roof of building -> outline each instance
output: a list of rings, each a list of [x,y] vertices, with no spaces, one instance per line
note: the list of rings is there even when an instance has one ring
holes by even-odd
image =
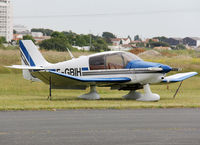
[[[180,40],[178,41],[183,40],[183,38],[177,37],[170,37],[171,39]]]
[[[122,40],[126,41],[130,38],[114,38],[110,40],[113,41],[121,41]]]
[[[122,39],[118,38],[112,38],[111,41],[120,41]]]
[[[198,37],[187,37],[183,39],[189,38],[195,40],[200,40],[200,38]]]

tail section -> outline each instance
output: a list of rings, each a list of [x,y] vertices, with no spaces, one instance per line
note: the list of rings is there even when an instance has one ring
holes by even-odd
[[[37,47],[35,45],[31,40],[21,40],[19,43],[20,47],[21,57],[22,65],[30,66],[34,67],[39,66],[46,66],[50,64],[47,62],[39,51]],[[29,70],[23,70],[23,77],[28,80],[34,81],[38,81],[40,80],[31,75],[31,71]]]
[[[49,64],[44,58],[38,49],[35,45],[31,40],[22,40],[19,42],[21,53],[21,58],[24,63],[25,64],[31,66],[45,66]]]

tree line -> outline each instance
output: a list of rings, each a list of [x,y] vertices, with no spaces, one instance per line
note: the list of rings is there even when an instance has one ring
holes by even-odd
[[[116,38],[115,35],[109,32],[103,32],[102,36],[98,36],[91,34],[77,34],[71,31],[65,31],[61,32],[55,31],[48,29],[37,29],[35,28],[30,31],[35,32],[42,32],[44,36],[51,36],[51,38],[43,41],[39,43],[40,48],[43,49],[49,50],[66,51],[66,47],[67,48],[73,51],[74,50],[78,50],[72,46],[77,46],[81,47],[86,46],[90,46],[90,51],[97,51],[95,52],[107,51],[109,50],[108,45],[111,44],[111,40],[112,38]],[[35,41],[33,37],[31,36],[24,36],[23,39],[26,40],[31,40]]]

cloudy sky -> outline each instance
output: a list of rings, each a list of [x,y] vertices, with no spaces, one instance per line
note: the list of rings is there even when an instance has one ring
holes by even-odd
[[[115,34],[120,37],[126,37],[128,34],[132,37],[137,34],[144,38],[149,37],[157,36],[180,37],[191,36],[200,37],[200,0],[11,0],[13,4],[14,24],[21,24],[26,26],[29,28],[49,28],[55,30],[62,31],[67,30],[65,31],[71,30],[77,33],[83,33],[85,34],[92,33],[100,35],[105,31],[113,32]]]

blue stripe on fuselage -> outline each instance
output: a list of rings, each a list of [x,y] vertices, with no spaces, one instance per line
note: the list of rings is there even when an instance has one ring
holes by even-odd
[[[27,50],[21,40],[20,39],[19,44],[21,49],[26,58],[30,65],[31,66],[36,66],[33,60],[29,54]]]
[[[83,66],[82,71],[88,71],[89,70],[88,67],[84,67]]]

